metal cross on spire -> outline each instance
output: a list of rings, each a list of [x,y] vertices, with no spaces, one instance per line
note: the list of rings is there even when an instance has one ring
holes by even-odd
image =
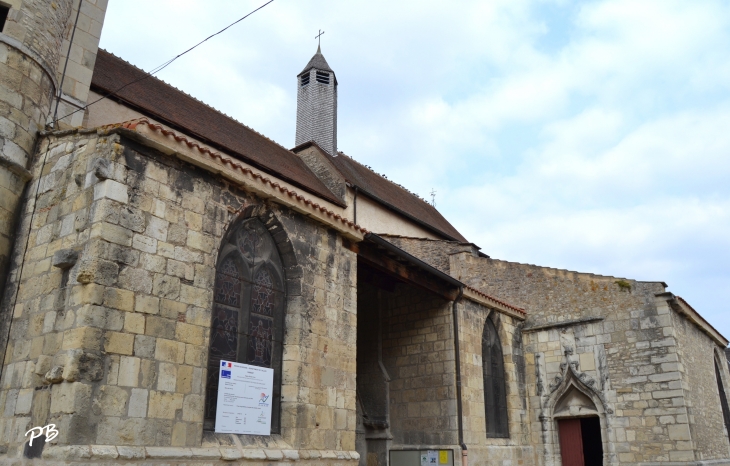
[[[321,34],[322,36],[325,32],[320,29],[319,32],[320,33],[316,36],[314,37],[318,39],[318,49],[321,44]]]

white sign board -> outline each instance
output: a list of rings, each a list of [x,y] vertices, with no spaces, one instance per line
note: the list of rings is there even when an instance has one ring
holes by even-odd
[[[273,369],[226,361],[221,361],[219,376],[219,384],[216,415],[215,432],[220,433],[228,433],[258,435],[270,435],[271,427],[273,375]]]

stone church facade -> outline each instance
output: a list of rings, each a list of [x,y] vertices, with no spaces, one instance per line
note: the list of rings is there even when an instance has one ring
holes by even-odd
[[[107,2],[100,0],[13,0],[0,6],[7,15],[0,34],[0,278],[2,284],[0,310],[0,464],[85,464],[418,465],[432,453],[437,464],[525,466],[730,464],[727,341],[684,300],[666,291],[666,284],[574,272],[492,259],[463,237],[432,206],[337,149],[337,78],[319,50],[298,77],[297,147],[289,150],[179,91],[97,47]],[[218,364],[225,359],[274,369],[272,433],[268,437],[215,433]],[[28,430],[54,424],[30,445]],[[81,111],[87,103],[111,93],[109,97]]]

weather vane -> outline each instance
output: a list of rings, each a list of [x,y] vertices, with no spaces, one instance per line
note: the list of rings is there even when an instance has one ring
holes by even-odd
[[[318,46],[322,45],[321,44],[321,34],[322,36],[325,32],[320,29],[319,32],[320,33],[316,36],[314,37],[318,39]]]
[[[432,190],[430,194],[432,198],[432,206],[436,207],[435,206],[435,202],[436,190],[432,188]]]

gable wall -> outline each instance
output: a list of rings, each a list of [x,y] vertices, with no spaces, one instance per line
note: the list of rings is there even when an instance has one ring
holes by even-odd
[[[88,98],[90,102],[100,100],[88,108],[84,120],[84,127],[89,128],[95,128],[106,125],[128,121],[144,117],[144,115],[130,108],[110,99],[99,100],[103,96],[91,90]]]
[[[423,238],[439,239],[436,235],[430,231],[371,199],[359,192],[356,202],[353,188],[347,188],[348,197],[345,215],[351,220],[355,221],[355,203],[357,206],[356,223],[371,232],[381,234],[412,236]]]

